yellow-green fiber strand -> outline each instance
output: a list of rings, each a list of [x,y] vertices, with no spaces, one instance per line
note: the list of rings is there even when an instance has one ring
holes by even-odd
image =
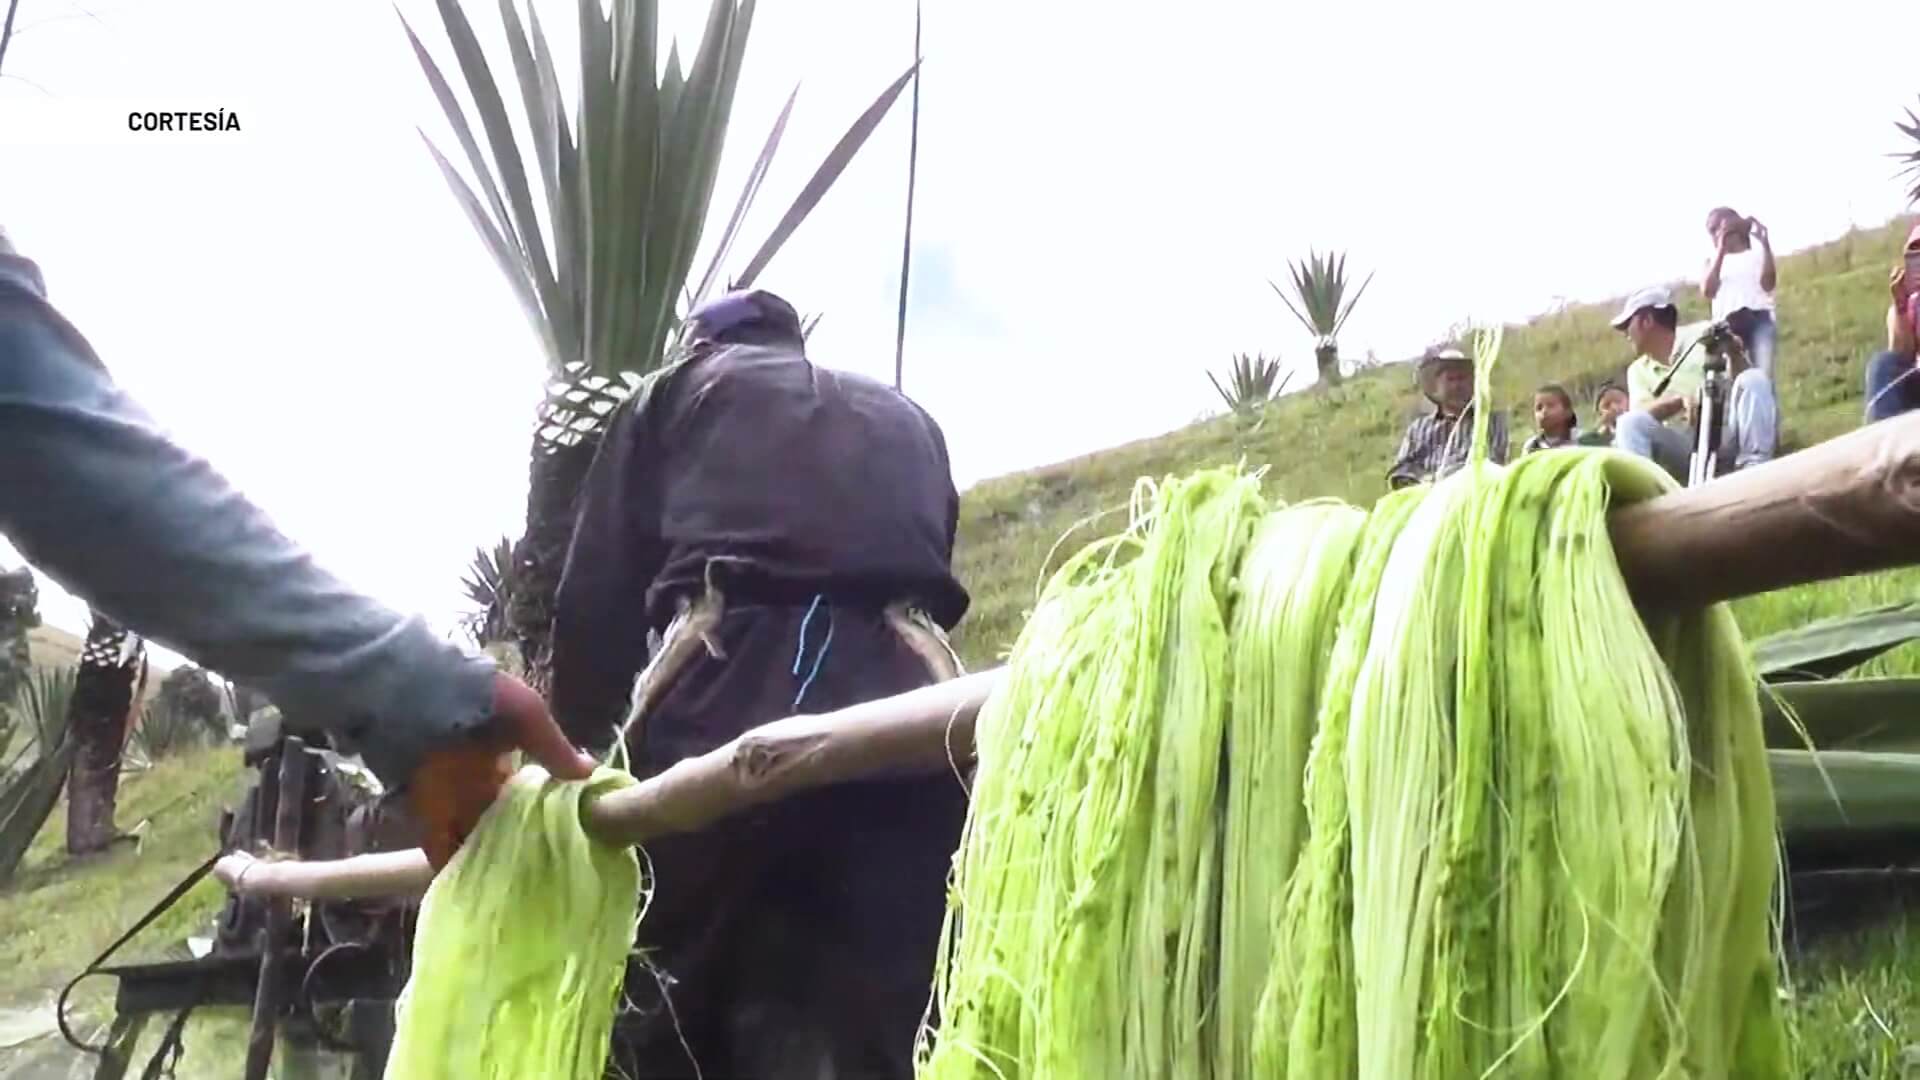
[[[1349,929],[1352,909],[1346,762],[1349,733],[1347,719],[1373,627],[1375,595],[1398,537],[1430,489],[1422,486],[1405,488],[1381,499],[1368,517],[1339,613],[1335,642],[1323,676],[1314,735],[1302,781],[1307,834],[1287,888],[1268,979],[1255,1022],[1254,1077],[1339,1077],[1352,1075],[1357,1057],[1355,1004],[1352,980],[1353,953]]]
[[[945,943],[936,974],[939,1026],[921,1046],[921,1076],[1178,1077],[1213,1075],[1210,1010],[1217,984],[1220,758],[1226,720],[1228,626],[1234,573],[1264,509],[1255,478],[1222,468],[1140,491],[1131,530],[1094,546],[1055,574],[1009,659],[1007,683],[977,720],[978,778],[954,877]]]
[[[1256,1015],[1275,955],[1274,940],[1286,883],[1307,832],[1302,784],[1325,669],[1334,646],[1340,609],[1367,514],[1335,502],[1316,502],[1276,511],[1262,520],[1242,565],[1229,646],[1230,686],[1226,752],[1227,770],[1220,936],[1217,1073],[1222,1076],[1254,1076]]]
[[[584,801],[635,783],[628,773],[603,767],[586,781],[556,781],[536,765],[516,772],[460,849],[436,877],[421,903],[414,943],[410,978],[397,1003],[397,1028],[384,1076],[392,1080],[600,1080],[608,1058],[612,1023],[640,903],[640,873],[634,849],[593,839],[584,829],[580,812]]]

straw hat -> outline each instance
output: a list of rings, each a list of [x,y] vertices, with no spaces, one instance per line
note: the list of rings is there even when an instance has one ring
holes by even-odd
[[[1437,383],[1440,373],[1449,366],[1458,365],[1466,368],[1471,374],[1473,367],[1473,359],[1455,346],[1437,346],[1427,350],[1417,367],[1417,381],[1422,394],[1432,402],[1438,405]]]

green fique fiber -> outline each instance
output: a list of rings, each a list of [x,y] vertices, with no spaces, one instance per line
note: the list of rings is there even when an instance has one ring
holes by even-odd
[[[1165,483],[1136,501],[1134,527],[1079,554],[1052,577],[1010,658],[1007,682],[978,718],[979,781],[955,870],[937,985],[937,1024],[921,1040],[922,1078],[1447,1079],[1469,1077],[1772,1079],[1792,1071],[1777,995],[1775,810],[1752,669],[1726,607],[1642,618],[1631,602],[1608,538],[1608,509],[1669,491],[1675,484],[1651,464],[1606,450],[1554,450],[1501,468],[1477,459],[1442,481],[1390,494],[1369,513],[1325,502],[1271,509],[1237,470],[1216,470]]]
[[[592,839],[583,828],[580,812],[583,801],[636,782],[624,771],[603,767],[586,781],[556,782],[537,766],[527,766],[514,776],[452,860],[437,875],[422,902],[414,941],[411,975],[397,1006],[397,1029],[384,1076],[389,1080],[600,1080],[608,1058],[611,1028],[641,898],[639,865],[633,848]]]

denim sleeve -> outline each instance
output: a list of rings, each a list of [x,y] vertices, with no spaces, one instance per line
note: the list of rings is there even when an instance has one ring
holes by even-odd
[[[473,733],[491,709],[494,664],[439,638],[421,618],[404,616],[357,593],[323,569],[207,463],[172,442],[152,418],[114,384],[80,335],[17,275],[0,275],[0,529],[32,563],[91,604],[136,631],[272,698],[290,722],[326,729],[340,750],[358,753],[391,790],[402,786],[426,748]]]

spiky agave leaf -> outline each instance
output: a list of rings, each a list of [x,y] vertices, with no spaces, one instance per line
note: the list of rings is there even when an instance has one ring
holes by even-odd
[[[74,666],[37,667],[27,676],[13,704],[20,723],[32,737],[0,771],[0,884],[10,878],[55,807],[69,771],[76,741],[67,738],[68,718],[77,677]]]
[[[1896,128],[1914,144],[1913,148],[1903,151],[1898,151],[1890,155],[1905,164],[1900,171],[1909,178],[1912,185],[1908,193],[1911,202],[1920,202],[1920,117],[1910,108],[1905,110],[1907,122],[1894,121]]]
[[[1757,640],[1750,645],[1756,668],[1764,681],[1778,683],[1833,678],[1896,647],[1920,639],[1920,602],[1884,606],[1821,620]]]
[[[1313,334],[1320,345],[1331,345],[1373,278],[1371,273],[1349,297],[1344,253],[1321,254],[1310,250],[1307,259],[1289,265],[1293,297],[1270,279],[1268,283],[1294,316]]]
[[[1263,354],[1253,355],[1237,353],[1230,368],[1229,381],[1224,386],[1211,372],[1207,373],[1209,380],[1230,409],[1237,413],[1246,413],[1266,403],[1282,392],[1292,376],[1292,371],[1282,375],[1280,359]]]
[[[503,537],[491,549],[477,547],[462,586],[467,598],[477,606],[463,621],[470,635],[483,647],[506,640],[508,629],[507,615],[517,582],[513,556],[514,542]]]

